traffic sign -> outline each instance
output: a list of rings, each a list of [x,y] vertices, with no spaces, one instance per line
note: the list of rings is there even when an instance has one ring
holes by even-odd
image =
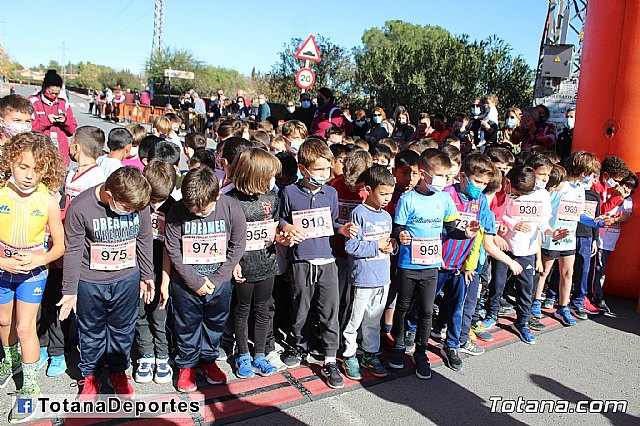
[[[192,80],[195,77],[193,72],[175,70],[171,69],[165,69],[164,72],[164,77],[175,78],[188,79]]]
[[[304,67],[299,70],[296,74],[296,83],[301,89],[305,90],[311,88],[315,83],[315,74],[310,68]]]
[[[314,62],[320,62],[321,60],[320,53],[314,37],[313,35],[310,35],[295,55],[295,57],[299,59],[306,60]]]

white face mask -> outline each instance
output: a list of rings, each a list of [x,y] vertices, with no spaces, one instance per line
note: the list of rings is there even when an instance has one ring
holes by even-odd
[[[259,99],[259,104],[261,105],[265,104],[266,101],[263,99]]]
[[[432,176],[432,182],[431,184],[427,184],[427,186],[431,191],[435,192],[439,192],[443,190],[447,185],[447,178],[445,177],[436,176]]]
[[[110,209],[117,215],[121,216],[125,216],[131,214],[132,212],[127,211],[119,209],[115,206],[115,201],[113,205],[110,202],[109,205]]]
[[[289,140],[291,146],[290,148],[292,153],[296,153],[299,151],[300,147],[304,141],[300,139],[301,140]]]
[[[132,146],[130,150],[130,156],[133,157],[137,156],[138,154],[138,147],[134,147]]]
[[[535,184],[534,186],[535,190],[545,189],[546,187],[546,182],[542,181],[538,179],[535,180]]]
[[[573,129],[575,124],[575,118],[573,117],[567,117],[567,126],[569,129]]]
[[[19,186],[13,176],[13,175],[9,177],[8,182],[9,183],[13,184],[19,191],[25,194],[30,194],[34,192],[37,188],[37,185],[33,186],[32,188],[24,189]]]
[[[373,118],[373,122],[376,124],[380,124],[382,121],[382,117],[380,116],[374,116]]]
[[[610,177],[605,183],[608,188],[613,188],[617,186],[618,186],[618,184],[614,179]]]
[[[290,113],[293,113],[295,111],[295,107],[287,107],[287,111]]]

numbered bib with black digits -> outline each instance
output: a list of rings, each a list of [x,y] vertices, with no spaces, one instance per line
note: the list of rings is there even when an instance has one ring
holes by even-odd
[[[595,219],[596,215],[596,211],[598,203],[597,201],[585,201],[585,203],[583,213],[592,219]]]
[[[542,215],[542,209],[543,205],[542,201],[533,200],[531,201],[523,201],[515,200],[513,203],[513,219],[520,222],[537,222]]]
[[[377,241],[383,238],[389,238],[391,233],[384,231],[365,233],[362,238],[366,241]],[[376,257],[366,259],[367,261],[378,260],[382,260],[389,259],[389,254],[383,253],[379,251]]]
[[[76,196],[80,194],[83,190],[82,188],[75,187],[67,185],[65,188],[66,207],[68,207],[70,203]]]
[[[35,255],[40,255],[44,253],[44,244],[36,244],[28,246],[17,246],[11,245],[1,240],[0,241],[0,257],[5,258],[10,258],[14,256],[19,253],[31,253]]]
[[[466,229],[470,222],[477,220],[477,218],[476,214],[468,212],[459,212],[459,219],[457,227],[457,229],[464,231]]]
[[[354,201],[344,201],[338,200],[338,222],[342,224],[349,222],[352,211],[359,205],[363,203]]]
[[[153,235],[153,239],[159,241],[164,242],[165,232],[165,224],[166,218],[164,212],[155,211],[150,214]]]
[[[274,241],[276,230],[276,223],[272,220],[264,220],[266,221],[247,222],[246,245],[245,251],[255,251],[263,249],[272,245]]]
[[[442,249],[442,244],[441,239],[436,237],[437,238],[413,238],[411,241],[411,263],[415,265],[434,265],[442,262],[442,257],[441,253]]]
[[[221,263],[226,261],[227,242],[226,233],[222,233],[203,235],[186,235],[182,236],[183,255],[183,263],[195,265]]]
[[[136,265],[136,240],[132,239],[123,242],[115,243],[91,243],[90,248],[90,269],[97,270],[111,271],[120,270],[131,268]]]
[[[330,207],[325,207],[323,208],[319,208],[292,212],[293,225],[303,231],[309,239],[330,236],[334,235],[333,225],[331,215]]]
[[[583,201],[566,200],[562,199],[559,205],[557,215],[558,219],[569,221],[579,221],[582,212],[583,206]]]

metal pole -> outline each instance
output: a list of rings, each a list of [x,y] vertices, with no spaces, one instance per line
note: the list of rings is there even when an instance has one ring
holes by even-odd
[[[308,68],[310,64],[310,61],[309,60],[305,60],[305,68]],[[301,93],[304,94],[306,92],[305,89],[302,89]]]
[[[171,89],[171,77],[169,77],[168,86],[168,92],[167,103],[170,103]]]

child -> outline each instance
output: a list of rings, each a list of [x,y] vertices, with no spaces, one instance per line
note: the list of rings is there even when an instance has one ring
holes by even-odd
[[[629,174],[629,168],[621,158],[613,156],[609,156],[604,158],[601,165],[601,172],[600,179],[593,185],[593,189],[601,196],[601,211],[606,213],[623,204],[625,199],[616,192],[616,189],[619,185]]]
[[[185,141],[183,150],[188,160],[193,156],[196,151],[201,150],[206,150],[207,144],[207,140],[202,134],[194,132],[185,134]]]
[[[181,156],[180,151],[171,141],[162,140],[154,145],[149,152],[147,158],[147,162],[156,161],[167,163],[173,166],[176,177],[180,176],[179,164]],[[174,200],[179,200],[182,195],[180,189],[176,186],[171,194]]]
[[[515,162],[515,158],[512,152],[505,148],[501,147],[493,147],[486,150],[485,153],[491,159],[493,163],[503,175],[506,175],[513,166]]]
[[[132,146],[129,153],[129,156],[122,161],[123,166],[133,166],[138,168],[143,171],[145,165],[142,163],[138,152],[141,141],[145,138],[146,134],[146,129],[142,125],[134,123],[130,123],[124,128],[131,133],[133,138],[132,142]]]
[[[200,149],[195,152],[189,159],[188,166],[189,169],[200,167],[202,165],[209,167],[213,170],[215,170],[216,163],[215,156],[211,151]],[[185,174],[180,177],[176,187],[180,188],[182,183],[182,179],[187,175]]]
[[[107,155],[103,155],[97,158],[97,164],[103,171],[107,178],[115,171],[122,167],[123,167],[122,161],[129,156],[133,141],[133,137],[130,132],[123,128],[114,128],[109,133],[107,140],[107,146],[110,150]]]
[[[333,126],[325,129],[325,138],[329,146],[336,144],[343,144],[344,130],[339,127]]]
[[[302,144],[308,135],[308,131],[306,125],[300,121],[296,120],[291,120],[284,123],[282,127],[282,136],[287,140],[291,153],[296,156]]]
[[[390,148],[386,145],[379,143],[378,142],[370,151],[373,162],[373,164],[382,165],[386,167],[390,165],[392,157],[392,152]]]
[[[128,367],[138,313],[138,300],[143,294],[146,304],[153,300],[154,292],[152,256],[152,230],[148,205],[152,189],[140,170],[130,165],[114,171],[104,183],[83,192],[74,198],[67,209],[65,221],[65,250],[62,291],[63,297],[57,305],[61,307],[59,318],[63,321],[74,308],[78,322],[80,359],[79,369],[84,379],[78,383],[83,386],[79,396],[80,400],[96,400],[100,391],[100,372],[105,362],[110,366],[109,382],[116,394],[126,398],[133,398],[135,392],[125,372]]]
[[[257,131],[249,138],[245,138],[250,140],[255,147],[263,148],[264,150],[268,150],[270,145],[271,139],[270,135],[263,131]],[[273,138],[277,137],[279,136],[275,136]]]
[[[476,117],[478,120],[485,121],[490,125],[497,125],[499,120],[499,114],[497,108],[498,99],[497,95],[493,94],[489,94],[480,100],[484,103],[485,109],[485,113],[481,114]]]
[[[433,306],[438,278],[438,270],[442,262],[442,245],[441,236],[444,229],[448,235],[457,238],[473,238],[479,229],[477,221],[470,223],[465,230],[457,229],[459,213],[449,194],[443,192],[451,167],[450,159],[443,152],[433,149],[427,149],[421,155],[419,165],[422,179],[413,190],[401,196],[395,214],[392,237],[398,238],[401,243],[396,277],[398,288],[398,293],[393,320],[392,336],[395,342],[389,358],[389,367],[396,369],[404,369],[405,339],[405,320],[414,296],[419,316],[416,339],[418,344],[414,354],[417,376],[422,379],[431,379],[431,371],[426,353],[428,338],[431,327]]]
[[[452,165],[447,183],[447,187],[448,186],[460,183],[459,176],[462,164],[462,157],[461,153],[459,149],[452,145],[448,145],[444,147],[443,146],[442,151],[450,158]]]
[[[33,120],[32,116],[34,112],[33,104],[27,99],[18,95],[8,95],[0,99],[0,156],[2,147],[8,142],[10,138],[20,133],[31,131],[31,124]]]
[[[171,267],[169,261],[165,257],[164,241],[166,218],[175,201],[171,195],[176,183],[176,175],[174,167],[168,163],[154,160],[144,169],[144,175],[151,187],[150,202],[150,215],[153,238],[154,298],[148,303],[140,299],[136,329],[136,343],[138,352],[140,356],[134,378],[137,383],[148,383],[152,380],[159,384],[172,382],[172,371],[169,365],[168,345],[166,331],[167,316],[164,307],[168,299],[169,272]]]
[[[331,171],[331,177],[329,183],[333,182],[336,179],[344,174],[344,165],[345,159],[348,153],[351,152],[351,148],[349,146],[342,144],[337,144],[337,143],[330,146],[330,148],[334,156],[334,160],[333,165]]]
[[[275,155],[282,152],[289,152],[289,148],[287,144],[287,141],[284,136],[280,135],[276,135],[270,140],[269,145],[269,152]]]
[[[325,142],[317,139],[308,139],[300,148],[298,155],[299,169],[303,177],[302,181],[287,187],[281,192],[282,207],[280,217],[281,230],[291,236],[293,263],[292,303],[295,316],[293,327],[294,345],[284,353],[283,362],[289,367],[298,366],[306,358],[308,334],[303,330],[312,302],[318,313],[325,355],[325,360],[322,374],[327,380],[328,387],[341,388],[345,385],[336,365],[336,355],[339,344],[339,331],[338,312],[339,306],[338,283],[338,272],[329,242],[329,237],[334,235],[334,230],[347,237],[355,237],[358,228],[350,222],[342,224],[338,223],[338,198],[336,190],[332,187],[325,185],[329,178],[333,155]]]
[[[138,153],[140,159],[144,166],[148,165],[149,160],[148,159],[149,153],[155,145],[163,140],[157,136],[153,135],[148,135],[141,141],[139,146]]]
[[[235,161],[231,178],[236,187],[227,194],[232,198],[236,199],[241,206],[247,222],[247,236],[246,251],[233,273],[238,302],[235,308],[234,328],[239,355],[236,359],[236,373],[239,378],[253,377],[255,372],[262,376],[269,376],[278,371],[267,359],[265,347],[270,323],[270,312],[273,303],[272,294],[277,268],[276,254],[274,242],[276,237],[276,226],[279,219],[279,198],[271,189],[271,182],[281,170],[281,165],[279,160],[261,148],[249,148],[239,154]],[[253,338],[255,355],[252,360],[248,345],[249,333],[249,314],[253,307],[254,317],[254,329]]]
[[[350,317],[343,333],[344,339],[344,370],[347,377],[353,380],[361,380],[360,367],[356,355],[358,330],[361,329],[363,338],[362,343],[363,350],[362,365],[370,370],[375,377],[385,377],[387,372],[377,355],[380,349],[380,321],[385,307],[390,281],[390,254],[398,250],[397,240],[391,238],[392,222],[391,216],[383,209],[390,201],[395,186],[393,176],[385,167],[374,165],[362,174],[358,180],[364,183],[367,196],[365,202],[354,209],[351,214],[351,220],[358,228],[357,236],[347,240],[345,247],[349,260],[349,281],[353,287],[353,304]]]
[[[227,377],[216,364],[221,336],[229,313],[232,288],[230,281],[232,272],[244,253],[246,242],[246,222],[238,201],[219,193],[219,185],[213,170],[207,167],[201,167],[188,171],[182,186],[182,200],[176,202],[169,213],[165,227],[165,243],[173,268],[171,275],[170,291],[174,315],[177,355],[174,363],[180,370],[177,388],[180,392],[190,392],[196,390],[196,369],[199,365],[205,380],[212,385],[226,383]]]
[[[39,132],[18,133],[5,144],[0,166],[0,202],[4,207],[4,214],[0,215],[0,241],[2,248],[0,255],[0,334],[5,357],[0,363],[0,388],[6,386],[13,375],[23,371],[22,388],[17,392],[18,398],[36,398],[40,393],[38,374],[39,344],[35,324],[48,273],[47,264],[60,258],[64,252],[64,235],[58,202],[48,191],[58,191],[64,177],[64,165],[58,149],[47,136]],[[34,415],[19,412],[17,398],[9,416],[11,423],[25,421]],[[47,225],[52,244],[49,249],[45,248]],[[21,356],[18,350],[18,339],[21,347]]]
[[[533,154],[527,159],[525,164],[535,169],[535,190],[545,190],[547,183],[549,179],[549,175],[553,167],[553,164],[548,157],[542,154]]]
[[[417,185],[420,179],[420,173],[418,165],[420,155],[414,151],[410,150],[404,150],[399,152],[395,159],[395,163],[393,169],[393,174],[396,180],[396,184],[391,202],[396,207],[401,195],[410,191]]]

